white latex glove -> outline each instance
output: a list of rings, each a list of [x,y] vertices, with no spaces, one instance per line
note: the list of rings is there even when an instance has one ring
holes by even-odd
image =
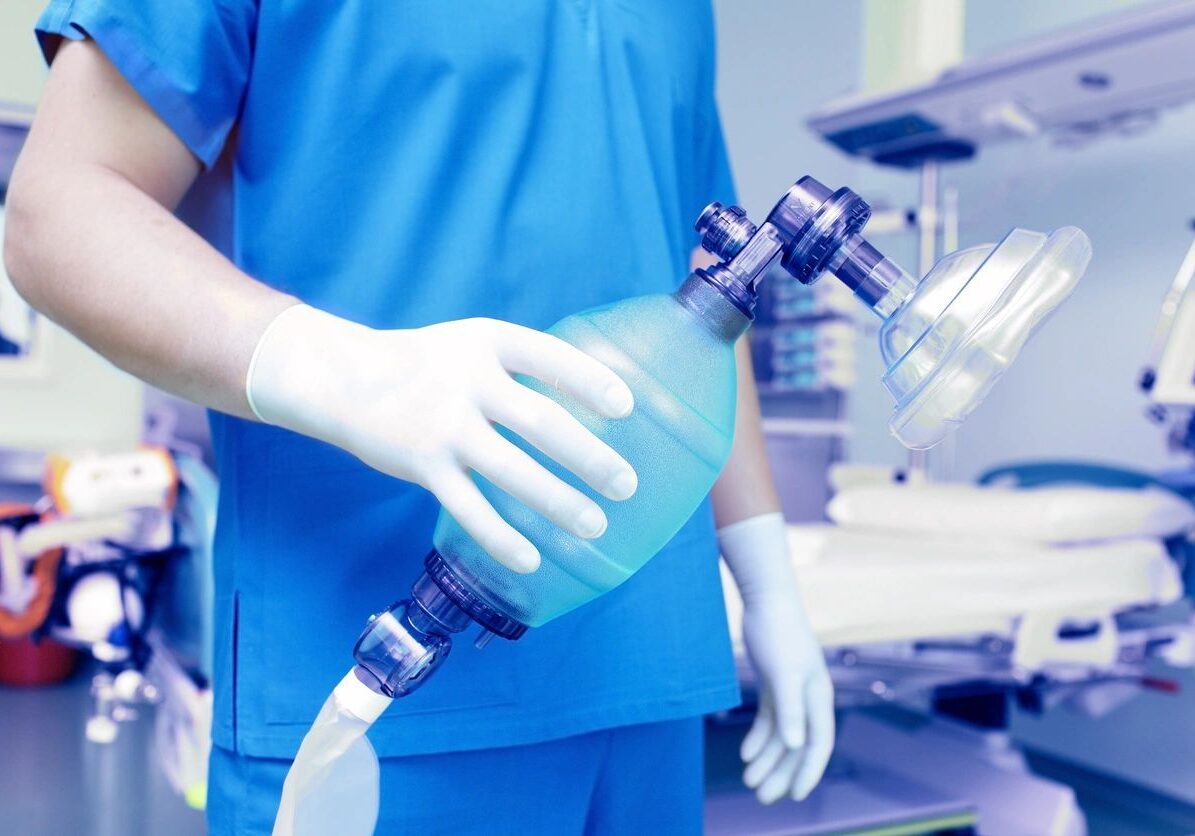
[[[633,468],[559,404],[512,379],[516,373],[537,378],[604,416],[622,418],[633,410],[633,394],[621,379],[603,364],[560,339],[529,328],[490,319],[458,320],[410,330],[375,330],[299,304],[279,314],[260,338],[248,371],[246,389],[249,404],[261,420],[340,446],[381,472],[420,484],[431,491],[462,527],[495,559],[516,572],[533,572],[540,563],[539,551],[496,512],[471,478],[471,469],[561,527],[582,538],[596,538],[606,530],[606,516],[594,501],[547,470],[494,429],[496,423],[512,430],[610,500],[623,500],[633,495],[638,482]]]
[[[759,681],[759,706],[754,722],[740,748],[745,767],[744,782],[764,804],[770,804],[789,794],[794,800],[804,800],[821,778],[833,749],[835,729],[833,686],[822,653],[804,610],[789,557],[783,516],[779,512],[751,518],[719,529],[720,549],[739,589],[743,603],[743,640]]]

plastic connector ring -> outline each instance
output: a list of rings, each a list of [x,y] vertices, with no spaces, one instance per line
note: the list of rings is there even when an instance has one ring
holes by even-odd
[[[517,639],[528,629],[526,625],[500,613],[475,594],[458,579],[441,555],[433,549],[425,560],[425,570],[438,587],[462,610],[481,626],[500,637],[510,640]]]

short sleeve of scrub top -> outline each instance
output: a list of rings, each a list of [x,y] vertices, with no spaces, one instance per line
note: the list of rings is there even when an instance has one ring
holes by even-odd
[[[91,37],[132,87],[205,166],[210,168],[220,154],[239,113],[249,76],[257,11],[255,0],[172,0],[168,3],[108,4],[101,0],[53,0],[37,22],[37,32],[44,53],[49,60],[57,46],[57,36],[76,41]]]

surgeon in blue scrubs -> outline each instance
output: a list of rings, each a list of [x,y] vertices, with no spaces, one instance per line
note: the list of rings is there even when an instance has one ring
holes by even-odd
[[[506,443],[496,424],[519,433],[612,500],[634,493],[635,472],[562,409],[513,380],[516,373],[541,377],[615,419],[634,408],[630,392],[611,370],[540,330],[576,310],[678,286],[695,254],[692,223],[707,201],[735,199],[714,98],[713,19],[706,0],[51,0],[37,27],[52,72],[10,189],[5,260],[17,288],[33,304],[132,374],[209,407],[221,487],[216,553],[217,658],[208,813],[212,833],[269,833],[289,762],[319,705],[350,664],[349,650],[366,617],[405,593],[421,566],[441,503],[511,572],[535,571],[540,555],[486,504],[472,479],[487,478],[579,537],[600,537],[606,526],[600,507]],[[775,494],[766,465],[748,356],[740,345],[740,409],[733,455],[713,494],[664,551],[619,589],[517,641],[461,648],[430,686],[395,704],[369,732],[382,763],[381,833],[698,833],[702,822],[702,716],[740,701],[717,564],[721,549],[745,599],[744,643],[757,673],[760,709],[743,745],[746,783],[766,802],[805,796],[819,780],[833,743],[832,688],[793,579]]]

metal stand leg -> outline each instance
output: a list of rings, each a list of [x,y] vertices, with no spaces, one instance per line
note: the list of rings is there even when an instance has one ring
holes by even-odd
[[[939,220],[939,165],[937,161],[927,160],[920,169],[920,184],[919,201],[916,219],[919,236],[918,276],[925,276],[933,266],[937,259]],[[917,481],[927,481],[929,474],[929,458],[928,451],[915,451],[910,451],[908,469],[912,478]]]

